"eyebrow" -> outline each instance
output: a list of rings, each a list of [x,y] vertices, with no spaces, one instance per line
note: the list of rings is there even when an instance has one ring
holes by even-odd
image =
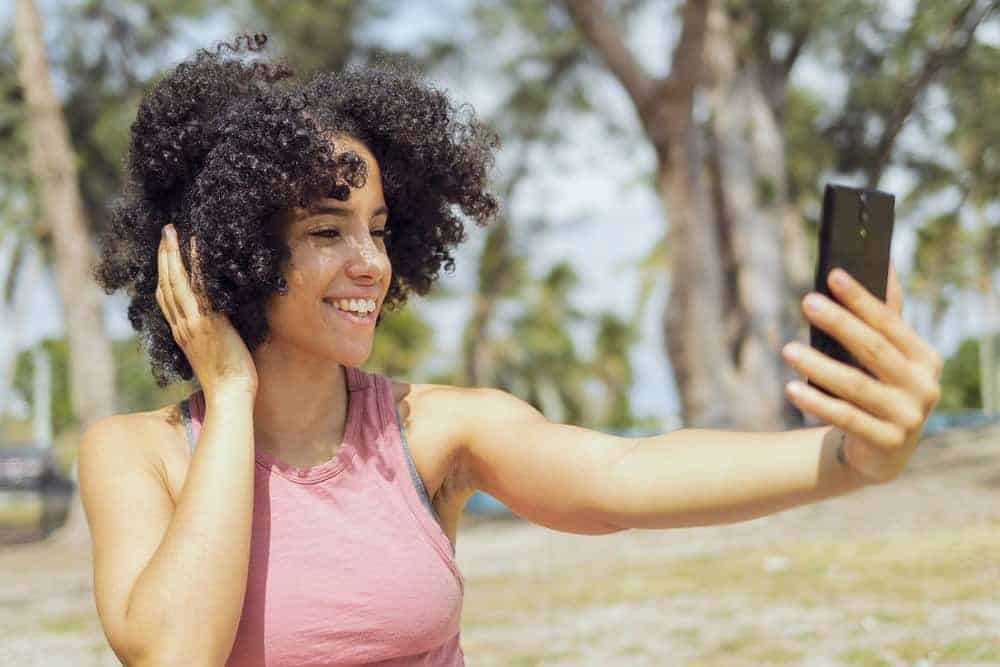
[[[347,217],[351,213],[349,209],[342,208],[327,204],[319,204],[309,209],[310,215],[327,214],[339,217]],[[379,215],[388,214],[387,206],[382,205],[373,212],[373,218]]]

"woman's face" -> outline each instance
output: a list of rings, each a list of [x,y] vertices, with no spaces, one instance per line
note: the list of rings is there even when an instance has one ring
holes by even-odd
[[[291,252],[291,258],[284,272],[288,290],[286,295],[275,295],[266,307],[270,331],[269,342],[276,348],[298,348],[313,356],[325,358],[350,367],[361,366],[370,355],[374,337],[374,324],[391,279],[391,267],[384,238],[388,215],[382,187],[381,173],[374,157],[364,144],[350,137],[338,137],[335,141],[337,153],[353,149],[367,164],[367,177],[363,187],[351,190],[346,202],[331,198],[317,200],[310,209],[293,209],[286,218],[286,240]],[[362,301],[362,308],[374,301],[374,312],[344,312],[344,301]]]

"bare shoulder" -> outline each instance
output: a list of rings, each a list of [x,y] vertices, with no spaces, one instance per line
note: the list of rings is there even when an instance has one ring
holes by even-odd
[[[175,501],[178,488],[176,481],[176,473],[170,474],[179,465],[186,467],[186,436],[182,416],[177,403],[154,410],[113,415],[98,420],[89,427],[83,437],[82,447],[88,447],[88,457],[95,459],[95,463],[108,462],[108,457],[114,457],[118,462],[146,466],[157,473]]]
[[[411,383],[404,380],[392,379],[393,395],[415,462],[423,475],[429,494],[433,497],[436,491],[452,496],[469,495],[474,489],[462,456],[470,418],[476,411],[475,406],[485,400],[487,390],[449,385],[428,383]]]

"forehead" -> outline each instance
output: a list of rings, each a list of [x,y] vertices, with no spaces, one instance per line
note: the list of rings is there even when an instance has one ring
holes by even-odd
[[[343,212],[369,203],[374,210],[385,207],[385,201],[381,181],[381,172],[376,158],[364,143],[349,135],[328,134],[327,139],[333,144],[335,154],[340,155],[346,152],[354,152],[364,161],[366,169],[366,178],[363,186],[359,188],[349,188],[347,200],[343,200],[332,197],[321,197],[312,202],[309,207],[293,207],[277,214],[276,219],[284,230],[290,231],[290,225],[303,221],[323,212],[319,209],[338,209]]]

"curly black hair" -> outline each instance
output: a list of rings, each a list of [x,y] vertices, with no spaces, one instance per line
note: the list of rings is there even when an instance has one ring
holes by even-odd
[[[277,220],[281,213],[324,196],[344,200],[366,181],[364,162],[354,151],[335,151],[332,138],[347,135],[367,145],[379,164],[389,216],[386,247],[394,271],[384,305],[391,310],[406,303],[409,291],[427,294],[442,267],[453,272],[452,248],[466,238],[457,208],[481,227],[498,212],[499,203],[489,189],[489,175],[500,140],[468,105],[456,106],[409,65],[382,63],[301,77],[286,63],[260,57],[267,36],[255,33],[199,51],[146,91],[133,124],[123,197],[115,204],[93,277],[108,294],[125,287],[131,299],[127,314],[146,350],[158,386],[193,378],[192,368],[175,340],[156,300],[158,244],[165,224],[176,228],[185,265],[191,267],[188,240],[196,234],[199,248],[197,272],[213,309],[227,314],[251,351],[266,339],[269,330],[264,307],[270,296],[288,292],[281,270],[291,256]]]

